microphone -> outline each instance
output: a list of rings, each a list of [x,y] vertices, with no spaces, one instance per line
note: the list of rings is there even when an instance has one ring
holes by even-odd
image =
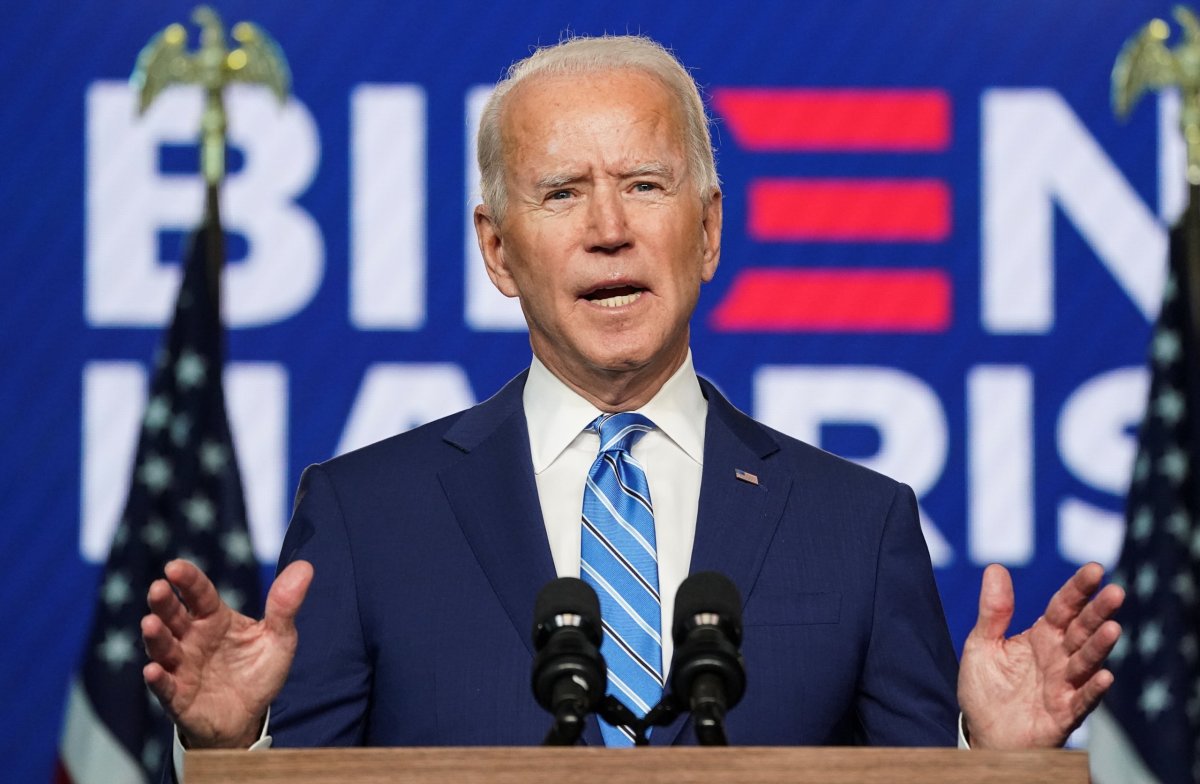
[[[678,699],[687,699],[694,721],[698,743],[702,745],[728,745],[723,722],[727,710],[736,706],[744,694],[746,682],[744,662],[738,649],[742,639],[741,598],[735,585],[725,576],[715,572],[702,572],[690,576],[681,584],[676,596],[672,635],[676,647],[672,660],[671,689]]]
[[[533,664],[532,687],[537,703],[555,716],[554,724],[544,740],[544,745],[574,745],[580,737],[587,714],[596,710],[605,694],[607,683],[606,665],[599,651],[602,631],[599,601],[593,589],[578,578],[559,578],[547,584],[537,596],[534,616],[533,641],[537,653]]]

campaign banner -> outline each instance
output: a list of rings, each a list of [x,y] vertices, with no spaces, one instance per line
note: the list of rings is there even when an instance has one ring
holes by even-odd
[[[519,307],[490,286],[475,242],[471,213],[479,198],[472,136],[491,85],[531,48],[571,34],[644,33],[669,46],[692,71],[707,100],[724,196],[724,239],[717,278],[705,287],[691,326],[694,365],[739,407],[771,426],[912,485],[953,637],[959,646],[973,623],[982,567],[997,561],[1013,570],[1018,600],[1014,629],[1032,623],[1055,588],[1083,562],[1116,563],[1124,530],[1122,508],[1148,388],[1147,348],[1164,281],[1168,228],[1187,198],[1177,97],[1146,97],[1123,122],[1111,110],[1111,68],[1121,45],[1168,3],[1025,0],[989,4],[941,2],[589,2],[290,3],[236,1],[215,7],[227,23],[254,20],[278,40],[290,63],[294,91],[283,106],[262,87],[229,89],[229,173],[221,196],[230,249],[223,294],[228,341],[226,392],[255,554],[269,576],[304,467],[482,401],[529,364],[530,349]],[[134,451],[155,357],[180,281],[183,237],[201,221],[204,197],[195,148],[202,103],[199,88],[170,88],[140,117],[128,77],[139,49],[168,23],[183,22],[197,41],[188,2],[78,4],[53,1],[0,8],[7,41],[0,54],[0,137],[6,141],[0,272],[0,432],[4,432],[0,528],[0,752],[12,781],[46,780],[51,767],[70,675],[82,655],[101,570],[135,472]]]

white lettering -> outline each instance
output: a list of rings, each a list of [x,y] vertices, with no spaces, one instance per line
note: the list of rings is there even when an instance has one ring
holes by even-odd
[[[199,89],[177,87],[166,90],[141,120],[136,117],[134,95],[125,82],[98,81],[89,86],[87,101],[86,317],[92,326],[153,326],[166,322],[180,281],[180,266],[162,264],[158,256],[158,230],[190,231],[199,224],[203,208],[203,185],[198,175],[171,175],[158,172],[158,151],[161,144],[194,144],[201,110]],[[282,110],[265,90],[237,85],[228,92],[230,142],[242,151],[244,166],[228,176],[223,192],[223,222],[226,229],[244,234],[250,247],[247,256],[227,268],[224,298],[226,322],[233,327],[273,323],[294,314],[310,301],[321,280],[324,262],[323,242],[315,221],[292,200],[306,188],[317,168],[318,144],[314,121],[303,105],[292,99]]]
[[[985,365],[972,368],[967,377],[968,415],[968,551],[974,564],[1000,563],[1017,566],[1027,564],[1034,555],[1033,446],[1033,377],[1029,369],[1020,365],[1006,366]]]
[[[424,325],[426,293],[425,216],[426,204],[426,96],[419,85],[381,85],[356,86],[351,98],[352,120],[351,252],[350,315],[353,324],[362,329],[417,329]]]
[[[815,367],[761,366],[754,376],[754,411],[760,421],[803,441],[820,446],[822,423],[867,424],[878,431],[881,443],[876,454],[856,462],[909,484],[919,497],[934,486],[944,467],[948,447],[946,422],[940,399],[924,381],[900,370],[883,367]],[[922,510],[922,527],[934,566],[946,566],[953,560],[953,549]]]
[[[1148,372],[1140,366],[1113,370],[1094,377],[1079,387],[1067,400],[1060,415],[1057,431],[1058,450],[1066,466],[1080,480],[1093,487],[1118,497],[1126,494],[1136,455],[1137,441],[1131,431],[1141,421],[1149,385]],[[1080,499],[1068,497],[1059,506],[1059,533],[1060,551],[1064,558],[1080,563],[1095,560],[1108,565],[1113,564],[1119,555],[1124,528],[1124,515],[1099,508]]]
[[[380,363],[368,367],[336,452],[342,454],[469,407],[475,403],[469,380],[461,367],[452,363]]]
[[[982,324],[990,333],[1049,333],[1054,321],[1053,221],[1057,204],[1148,320],[1157,313],[1164,279],[1168,235],[1060,96],[1046,89],[991,89],[982,98],[983,255],[982,260]]]

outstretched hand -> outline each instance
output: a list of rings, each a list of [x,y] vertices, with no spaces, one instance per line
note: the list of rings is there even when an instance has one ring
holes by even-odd
[[[1101,666],[1122,633],[1119,624],[1111,619],[1124,600],[1124,590],[1112,584],[1097,592],[1105,573],[1100,565],[1092,562],[1080,568],[1052,597],[1043,615],[1027,630],[1009,639],[1004,637],[1013,616],[1014,598],[1011,576],[1002,566],[992,564],[984,572],[980,596],[978,621],[965,642],[958,681],[958,697],[972,748],[1013,749],[1060,747],[1113,683],[1113,674]]]
[[[164,566],[165,577],[151,584],[147,596],[151,612],[142,618],[141,631],[150,662],[142,669],[145,681],[179,729],[184,742],[195,748],[244,748],[256,741],[268,706],[283,686],[295,652],[297,637],[294,620],[313,577],[312,565],[303,561],[292,562],[276,579],[268,594],[264,618],[260,622],[236,612],[223,602],[210,579],[192,563],[177,559]]]

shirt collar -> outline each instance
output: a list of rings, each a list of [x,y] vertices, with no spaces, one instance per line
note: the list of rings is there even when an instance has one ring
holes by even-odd
[[[554,462],[559,456],[601,412],[550,372],[535,356],[532,360],[523,394],[534,472],[539,475]],[[694,370],[690,348],[683,363],[649,402],[637,411],[650,419],[665,435],[698,464],[703,465],[704,433],[707,405]]]

